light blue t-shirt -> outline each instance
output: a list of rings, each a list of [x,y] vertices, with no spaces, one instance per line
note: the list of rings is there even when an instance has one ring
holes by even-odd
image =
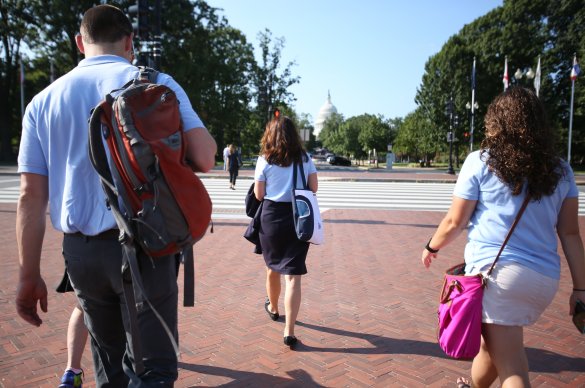
[[[55,229],[67,233],[81,232],[87,235],[95,235],[112,228],[116,225],[111,211],[106,208],[104,195],[99,179],[90,162],[88,155],[88,119],[91,111],[108,93],[122,86],[128,81],[137,77],[138,69],[122,57],[111,55],[89,57],[81,61],[76,68],[57,80],[33,98],[27,107],[23,121],[23,127],[18,160],[18,173],[31,173],[48,176],[49,192],[49,205],[51,220]],[[156,82],[169,86],[176,94],[180,102],[180,109],[184,127],[186,130],[204,126],[192,107],[186,93],[170,76],[160,73]]]
[[[488,168],[485,162],[480,157],[480,151],[475,151],[468,156],[460,172],[454,191],[456,197],[478,201],[476,208],[471,217],[468,234],[468,242],[465,249],[466,273],[469,268],[481,269],[493,262],[525,198],[525,194],[513,196],[510,189],[504,184]],[[578,197],[578,190],[571,167],[563,161],[561,166],[565,173],[559,182],[553,194],[549,196],[544,196],[538,201],[530,202],[500,257],[499,262],[513,261],[526,266],[546,276],[558,279],[560,275],[560,258],[557,252],[557,237],[556,228],[559,211],[565,198]]]
[[[276,202],[292,202],[291,192],[292,186],[293,165],[285,167],[269,164],[263,156],[259,156],[256,164],[255,175],[255,180],[266,182],[266,193],[264,198]],[[317,172],[316,168],[311,158],[307,158],[308,160],[303,163],[303,167],[307,184],[308,184],[308,176]],[[297,172],[297,187],[301,188],[300,168]]]

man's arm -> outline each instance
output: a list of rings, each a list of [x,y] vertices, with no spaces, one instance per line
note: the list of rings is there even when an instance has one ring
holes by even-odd
[[[18,313],[26,322],[39,327],[42,322],[37,310],[37,301],[42,311],[47,313],[47,289],[44,281],[41,276],[40,263],[43,239],[44,239],[48,198],[48,178],[44,175],[21,173],[20,195],[17,207],[16,228],[16,234],[19,256],[19,278],[16,296],[16,307]]]
[[[185,132],[185,136],[187,147],[186,156],[191,168],[196,172],[206,172],[215,166],[215,157],[217,150],[217,146],[215,140],[209,133],[206,128],[194,128]]]

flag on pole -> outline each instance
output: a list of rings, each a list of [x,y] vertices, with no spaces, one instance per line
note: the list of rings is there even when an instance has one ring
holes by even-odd
[[[538,60],[537,67],[534,82],[534,86],[536,93],[537,96],[539,96],[539,91],[541,84],[541,64],[540,57],[539,55]]]
[[[507,57],[506,55],[505,60],[504,74],[503,77],[504,91],[506,91],[509,86],[508,68]]]
[[[572,81],[575,81],[577,77],[580,73],[580,69],[579,64],[578,64],[576,55],[574,56],[573,65],[571,71],[570,77]]]

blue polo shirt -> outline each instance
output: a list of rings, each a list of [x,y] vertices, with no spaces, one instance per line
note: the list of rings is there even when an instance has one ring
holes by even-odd
[[[489,170],[485,162],[480,157],[480,151],[475,151],[468,155],[459,175],[453,194],[460,198],[478,201],[474,212],[471,217],[468,234],[468,242],[465,249],[465,259],[468,270],[472,267],[478,270],[492,264],[525,198],[525,193],[514,197],[510,189],[500,181],[498,177]],[[500,257],[499,262],[513,261],[526,266],[546,276],[558,279],[560,275],[560,258],[557,252],[557,237],[556,228],[558,216],[563,202],[566,198],[577,197],[579,194],[571,167],[563,160],[561,167],[564,173],[552,195],[543,197],[538,201],[530,201],[522,217]]]
[[[105,197],[97,174],[94,170],[88,156],[88,119],[91,111],[107,94],[123,85],[128,81],[137,77],[138,69],[122,57],[111,55],[89,57],[81,61],[78,66],[54,82],[33,98],[26,109],[24,119],[18,161],[18,173],[32,173],[47,176],[49,187],[49,207],[51,220],[55,229],[67,233],[80,232],[87,235],[95,235],[117,226],[111,212],[105,205]],[[160,73],[156,82],[169,86],[176,94],[180,102],[181,119],[186,130],[204,126],[192,107],[184,90],[168,75]]]

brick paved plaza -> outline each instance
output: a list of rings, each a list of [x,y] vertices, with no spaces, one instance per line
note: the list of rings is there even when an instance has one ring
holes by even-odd
[[[443,355],[435,341],[436,311],[442,270],[460,261],[465,238],[463,234],[455,243],[441,251],[440,258],[429,271],[419,261],[422,248],[444,214],[440,212],[357,210],[330,210],[325,213],[326,245],[311,247],[308,258],[308,275],[303,278],[303,297],[296,334],[301,342],[296,351],[289,350],[282,342],[284,319],[272,322],[264,311],[264,265],[261,257],[252,253],[252,245],[241,237],[247,225],[247,220],[216,220],[213,234],[208,234],[196,247],[196,307],[179,309],[179,324],[181,356],[178,386],[325,387],[358,386],[453,387],[458,376],[468,376],[471,362],[450,360]],[[0,238],[2,265],[0,276],[0,386],[56,387],[66,362],[66,327],[75,299],[73,294],[60,295],[53,291],[62,274],[61,237],[48,223],[43,255],[43,274],[49,288],[49,312],[41,315],[45,323],[38,329],[16,317],[14,301],[17,272],[17,251],[14,231],[16,206],[12,204],[0,205]],[[534,387],[585,387],[585,337],[578,334],[568,315],[568,297],[572,284],[563,258],[561,287],[554,301],[537,323],[525,331],[531,381]],[[90,352],[87,346],[83,361],[88,388],[94,386]],[[585,217],[580,217],[581,232],[585,238]],[[279,310],[284,313],[282,297]]]

